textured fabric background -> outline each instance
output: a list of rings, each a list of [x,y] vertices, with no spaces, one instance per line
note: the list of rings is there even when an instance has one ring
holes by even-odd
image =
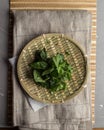
[[[91,14],[86,11],[55,11],[44,10],[46,11],[40,10],[42,11],[13,11],[14,16],[14,20],[13,39],[14,47],[13,56],[14,56],[18,55],[23,47],[31,40],[35,37],[44,33],[49,33],[54,32],[59,33],[63,33],[69,36],[79,43],[83,48],[88,57],[88,65],[90,62],[90,55],[91,25]],[[53,105],[47,106],[37,112],[34,113],[30,107],[20,87],[18,87],[17,82],[14,78],[13,83],[13,117],[14,125],[18,125],[24,127],[34,128],[43,130],[52,130],[50,129],[57,130],[69,130],[69,128],[72,130],[78,130],[82,129],[84,130],[91,129],[90,108],[90,88],[91,84],[90,83],[90,78],[89,78],[87,83],[87,87],[77,96],[73,99],[63,104],[59,105]]]
[[[91,61],[90,59],[91,75],[91,100],[92,104],[91,102],[92,114],[92,123],[94,123],[95,119],[95,109],[94,111],[95,103],[95,85],[96,81],[95,83],[96,77],[96,15],[97,17],[96,12],[96,4],[97,4],[96,0],[79,0],[81,1],[75,0],[28,0],[30,1],[26,0],[10,0],[10,9],[13,10],[25,10],[29,9],[27,10],[45,9],[45,10],[49,9],[53,10],[58,9],[60,10],[61,9],[69,10],[70,9],[88,10],[92,15],[92,24],[91,41],[91,51],[90,55]]]

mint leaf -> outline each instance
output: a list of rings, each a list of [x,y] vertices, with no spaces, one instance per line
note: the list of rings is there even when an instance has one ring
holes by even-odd
[[[45,82],[40,75],[40,73],[36,70],[34,70],[33,73],[33,75],[35,82],[40,83],[45,83]]]
[[[46,61],[47,57],[47,54],[45,48],[44,49],[40,51],[40,55],[41,59]]]
[[[63,62],[64,58],[65,57],[61,54],[58,54],[52,58],[53,61],[56,67],[58,68],[59,64]]]
[[[38,61],[40,62],[35,62],[30,64],[30,67],[34,69],[43,69],[43,70],[47,68],[48,64],[47,63],[43,61]]]

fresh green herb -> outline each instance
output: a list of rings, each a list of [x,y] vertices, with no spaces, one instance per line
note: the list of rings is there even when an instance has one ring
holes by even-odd
[[[43,69],[43,70],[47,68],[48,64],[47,63],[43,61],[38,61],[40,62],[35,62],[30,64],[30,67],[34,69]]]
[[[58,91],[61,90],[65,90],[67,86],[66,83],[66,81],[70,80],[72,71],[72,68],[67,62],[64,58],[63,54],[56,54],[55,56],[51,57],[47,57],[47,53],[45,49],[40,50],[36,51],[35,56],[34,62],[29,65],[33,71],[33,78],[35,82],[36,83],[44,87],[45,87],[50,90],[50,92]]]
[[[36,70],[34,70],[33,73],[34,79],[36,83],[45,83],[45,82],[40,75],[40,73]]]
[[[44,49],[40,51],[40,56],[42,60],[46,61],[47,59],[47,54],[45,48]]]

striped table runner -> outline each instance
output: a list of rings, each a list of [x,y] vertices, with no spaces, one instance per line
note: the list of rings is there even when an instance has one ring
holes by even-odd
[[[74,9],[87,10],[91,12],[92,14],[92,30],[91,35],[92,33],[91,37],[92,41],[91,46],[91,58],[90,62],[91,72],[91,88],[92,92],[91,90],[92,96],[91,95],[92,99],[92,123],[94,123],[94,114],[95,116],[94,112],[95,94],[95,87],[96,71],[96,0],[78,0],[80,1],[76,0],[10,0],[10,9],[12,10],[16,9],[17,10],[22,10],[29,9],[27,10],[38,9]]]

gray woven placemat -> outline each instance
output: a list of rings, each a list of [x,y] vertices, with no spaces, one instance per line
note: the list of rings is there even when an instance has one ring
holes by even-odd
[[[88,57],[88,62],[89,64],[90,48],[90,43],[91,21],[91,15],[86,11],[13,11],[14,17],[13,42],[14,44],[13,56],[15,56],[19,54],[21,49],[33,38],[41,34],[46,33],[52,33],[54,32],[59,33],[63,33],[71,37],[78,42],[83,46],[84,50]],[[23,127],[40,129],[43,130],[49,129],[49,130],[53,129],[54,130],[65,130],[69,129],[74,130],[78,130],[82,129],[85,130],[89,129],[87,127],[91,128],[89,124],[91,123],[90,114],[90,77],[87,82],[87,87],[77,96],[73,99],[63,104],[59,105],[52,105],[45,107],[42,109],[34,113],[29,105],[25,96],[23,92],[19,86],[18,87],[17,82],[14,78],[13,83],[13,125],[18,125]]]

